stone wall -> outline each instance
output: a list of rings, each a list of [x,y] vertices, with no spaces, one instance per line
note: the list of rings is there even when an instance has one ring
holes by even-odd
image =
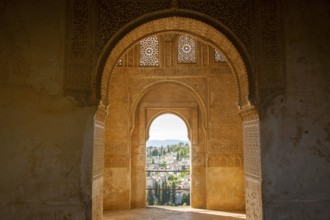
[[[90,209],[93,119],[97,107],[86,105],[97,102],[96,73],[94,69],[99,54],[106,42],[124,25],[144,14],[161,9],[170,8],[170,1],[148,3],[145,10],[133,10],[138,3],[134,1],[96,1],[89,0],[59,1],[36,1],[2,0],[0,4],[0,138],[1,142],[0,149],[1,180],[0,185],[0,217],[7,219],[90,219]],[[257,109],[260,114],[262,174],[263,211],[264,219],[329,219],[329,121],[329,64],[328,60],[329,42],[329,4],[327,0],[307,1],[256,0],[252,1],[183,1],[179,1],[179,7],[205,13],[222,22],[241,40],[253,58],[252,71],[258,76],[252,80],[257,86],[256,94],[251,101],[258,104]],[[259,197],[252,191],[246,198],[258,202]],[[102,189],[102,179],[94,182],[99,194]],[[131,10],[124,13],[124,2],[131,2]],[[112,2],[105,7],[97,7]]]
[[[0,219],[90,219],[91,209],[91,160],[93,140],[93,117],[96,111],[96,107],[80,107],[70,98],[63,95],[64,60],[65,38],[65,6],[64,1],[0,1],[0,119],[1,123],[0,134],[0,177]]]
[[[325,220],[330,218],[329,205],[330,191],[329,187],[330,183],[330,153],[329,126],[330,119],[329,112],[330,106],[329,102],[330,92],[330,68],[329,55],[330,45],[329,41],[330,31],[329,18],[330,5],[328,1],[308,1],[303,3],[299,1],[287,1],[285,5],[285,37],[287,88],[285,93],[276,95],[272,98],[269,106],[263,110],[263,119],[261,125],[261,140],[263,187],[264,219],[316,219]]]
[[[242,120],[239,113],[238,102],[238,88],[235,76],[227,62],[219,63],[214,63],[214,49],[198,40],[196,51],[197,57],[196,64],[178,64],[176,39],[180,34],[176,38],[172,38],[173,42],[169,49],[160,39],[159,55],[160,61],[159,67],[139,67],[139,45],[134,46],[123,55],[121,61],[112,73],[109,89],[109,104],[105,127],[105,162],[104,185],[104,209],[125,209],[137,207],[145,207],[145,183],[146,179],[145,166],[146,138],[147,126],[151,120],[149,114],[165,111],[172,111],[181,114],[185,117],[191,132],[192,170],[192,192],[191,203],[193,207],[221,210],[245,210],[243,159],[243,140]],[[188,109],[189,114],[185,116],[183,109]]]

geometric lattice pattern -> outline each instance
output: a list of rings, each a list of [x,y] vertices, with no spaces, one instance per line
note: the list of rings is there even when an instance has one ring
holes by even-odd
[[[117,65],[118,66],[122,66],[123,64],[123,59],[121,57],[117,62],[116,66]]]
[[[180,36],[178,40],[178,63],[196,63],[196,44],[195,40],[192,36],[186,35],[182,35],[184,36]]]
[[[140,41],[140,66],[157,66],[159,65],[158,52],[158,40],[157,36],[150,36],[152,37],[148,37]]]
[[[227,61],[226,60],[224,56],[216,49],[215,48],[214,58],[216,63],[219,63]]]

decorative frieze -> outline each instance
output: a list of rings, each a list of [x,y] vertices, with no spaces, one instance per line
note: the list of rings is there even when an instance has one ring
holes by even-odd
[[[211,154],[213,155],[208,155],[208,167],[236,167],[243,168],[243,155],[241,154],[236,154],[232,155],[228,154]]]
[[[130,163],[130,160],[129,155],[106,155],[105,158],[105,167],[108,168],[116,168],[125,167],[129,167]]]
[[[219,154],[219,153],[223,154],[234,153],[239,151],[239,147],[238,143],[232,142],[233,141],[215,140],[209,140],[208,143],[208,153],[212,153]]]
[[[128,154],[129,152],[129,150],[128,143],[124,142],[119,142],[121,143],[106,143],[105,146],[105,152],[109,154]]]

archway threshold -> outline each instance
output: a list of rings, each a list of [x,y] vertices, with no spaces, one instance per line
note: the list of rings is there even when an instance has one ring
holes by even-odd
[[[171,220],[175,219],[190,220],[201,220],[199,219],[208,220],[239,220],[246,219],[246,215],[241,212],[231,212],[217,211],[202,209],[197,209],[186,206],[175,207],[171,206],[148,206],[147,208],[141,209],[135,209],[119,211],[104,211],[104,220],[114,220],[114,219],[118,220],[137,219],[135,220],[142,219],[140,220],[154,219]]]

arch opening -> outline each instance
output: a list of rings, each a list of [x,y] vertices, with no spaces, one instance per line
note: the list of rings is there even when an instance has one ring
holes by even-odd
[[[163,113],[152,120],[151,124],[149,125],[148,126],[147,130],[149,131],[147,135],[147,139],[148,141],[155,140],[167,140],[169,139],[183,141],[189,141],[188,128],[187,122],[186,122],[179,116],[174,113],[170,112],[172,113]]]
[[[147,130],[148,131],[146,147],[146,193],[147,195],[146,202],[149,206],[156,205],[186,206],[190,206],[190,182],[191,176],[190,174],[191,158],[190,142],[188,138],[188,127],[185,121],[174,113],[161,113],[152,120],[150,125]]]
[[[186,100],[183,106],[175,106],[176,109],[186,109],[190,115],[189,119],[195,130],[191,128],[191,144],[194,152],[192,165],[200,177],[196,184],[192,183],[192,188],[196,187],[199,198],[192,199],[192,201],[200,200],[193,207],[222,210],[246,208],[244,202],[234,207],[230,200],[226,201],[219,199],[227,191],[234,188],[223,188],[221,193],[216,189],[219,179],[233,172],[238,173],[237,184],[239,201],[244,201],[244,181],[242,177],[245,176],[245,191],[247,206],[247,211],[253,215],[257,212],[261,217],[261,185],[260,164],[254,170],[258,178],[249,175],[249,170],[245,168],[245,175],[243,169],[243,156],[245,161],[260,157],[257,150],[257,155],[246,154],[245,148],[243,153],[243,135],[244,137],[244,149],[246,145],[245,140],[249,141],[250,147],[260,149],[258,135],[248,133],[252,129],[258,129],[258,115],[254,108],[249,102],[248,93],[249,88],[247,73],[243,59],[228,38],[207,24],[193,19],[177,17],[167,17],[146,23],[138,27],[121,39],[111,51],[105,64],[102,79],[102,100],[95,118],[95,123],[102,126],[105,136],[103,142],[105,146],[105,151],[110,150],[116,152],[109,155],[105,152],[105,162],[104,173],[101,172],[101,178],[96,185],[104,185],[102,195],[95,189],[94,198],[105,196],[104,202],[116,202],[115,206],[108,206],[115,209],[145,207],[145,191],[141,192],[141,184],[145,186],[145,180],[130,179],[134,176],[145,176],[145,167],[143,150],[140,146],[145,146],[146,136],[145,129],[148,122],[148,110],[151,115],[158,111],[164,111],[173,108],[172,104],[178,100],[152,100],[161,106],[150,106],[148,101],[145,105],[141,105],[140,99],[144,98],[148,91],[156,90],[151,86],[163,83],[174,82],[178,85],[187,85],[200,99]],[[204,78],[205,85],[190,75],[187,81],[180,79],[168,69],[170,74],[153,69],[153,74],[162,73],[156,80],[150,80],[145,84],[135,78],[128,69],[120,70],[116,67],[117,62],[124,53],[130,49],[140,40],[147,36],[158,33],[166,33],[170,31],[177,31],[194,35],[220,50],[225,56],[228,63],[228,70],[233,74],[226,80],[234,80],[228,84],[237,85],[235,92],[235,105],[230,103],[228,112],[235,112],[234,118],[213,116],[221,114],[220,109],[225,109],[220,105],[213,105],[215,103],[221,103],[217,95],[209,93],[218,86],[206,83],[221,83],[222,82]],[[127,81],[131,86],[129,90],[121,91],[120,94],[130,93],[129,102],[132,106],[126,106],[122,108],[117,106],[120,97],[111,93],[116,88],[126,88],[112,84],[120,82],[120,76],[123,72],[131,78]],[[118,119],[130,126],[123,130],[117,120],[110,117],[125,113],[130,117]],[[109,207],[93,199],[93,213]],[[232,135],[226,135],[225,129],[237,129],[238,138]],[[114,182],[108,181],[119,175],[123,177],[121,181]],[[234,155],[228,154],[228,149],[238,149]],[[107,142],[108,133],[117,138]],[[228,127],[228,120],[234,119],[234,123]],[[203,93],[202,87],[209,88],[208,92]],[[248,197],[258,197],[250,203]],[[213,187],[206,189],[206,183],[210,183]],[[131,88],[139,85],[143,86],[135,90]],[[112,126],[107,128],[107,118]],[[226,124],[227,128],[221,129],[221,124]],[[144,75],[148,77],[148,71],[144,69]],[[110,174],[110,178],[105,177],[106,173]],[[117,129],[119,130],[118,134],[114,134]],[[234,139],[239,140],[237,144]],[[212,109],[215,106],[219,109]],[[230,94],[222,91],[226,95]],[[108,195],[103,193],[108,191]]]

